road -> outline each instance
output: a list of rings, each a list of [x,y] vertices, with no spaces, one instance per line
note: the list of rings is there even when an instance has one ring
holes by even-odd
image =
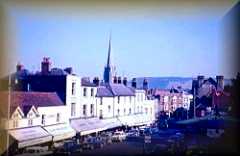
[[[141,143],[130,143],[125,141],[123,142],[115,143],[108,145],[106,145],[102,148],[95,149],[93,150],[87,150],[80,153],[72,154],[73,155],[85,155],[89,156],[96,155],[112,155],[121,156],[125,156],[132,155],[130,156],[139,155],[143,154],[143,144]]]

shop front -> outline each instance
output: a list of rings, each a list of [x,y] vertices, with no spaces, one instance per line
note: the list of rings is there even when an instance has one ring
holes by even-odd
[[[47,132],[53,136],[53,142],[61,141],[62,140],[69,139],[75,136],[76,136],[76,131],[72,128],[71,127],[69,124],[65,123],[60,123],[62,124],[58,124],[49,126],[45,126],[44,128]]]
[[[81,118],[79,119],[72,119],[71,122],[71,127],[82,136],[90,134],[95,133],[102,131],[106,129],[104,126],[103,122],[98,118],[86,118],[86,119]]]
[[[19,149],[22,148],[28,147],[30,146],[39,145],[50,142],[52,141],[52,137],[49,133],[39,126],[35,126],[37,127],[23,128],[19,129],[9,130],[9,134],[17,141],[17,145]]]

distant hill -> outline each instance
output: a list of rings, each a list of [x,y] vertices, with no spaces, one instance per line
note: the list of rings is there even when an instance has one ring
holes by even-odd
[[[169,89],[173,87],[181,86],[184,89],[191,89],[192,87],[192,82],[193,78],[191,77],[145,77],[148,81],[149,85],[149,88],[156,88],[165,89]],[[137,79],[137,85],[138,87],[142,86],[143,81],[144,77],[139,77],[135,79]],[[231,84],[231,80],[227,79],[225,79],[224,83],[225,85],[230,84]]]

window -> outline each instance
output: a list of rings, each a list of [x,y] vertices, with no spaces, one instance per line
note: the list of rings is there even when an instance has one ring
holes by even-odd
[[[45,115],[42,115],[42,124],[45,125]]]
[[[72,82],[72,95],[76,95],[75,94],[76,87],[75,89],[76,86],[76,83],[74,82]]]
[[[139,114],[139,106],[137,106],[137,111]]]
[[[13,120],[13,127],[16,128],[18,127],[18,120]]]
[[[143,106],[141,106],[141,114],[143,111]]]
[[[108,105],[108,110],[109,114],[111,110],[111,106],[109,105]]]
[[[130,95],[129,100],[130,104],[132,101],[132,97]]]
[[[129,108],[129,114],[131,114],[131,108]]]
[[[120,96],[118,96],[118,103],[120,103]]]
[[[91,97],[95,96],[94,95],[94,90],[95,89],[91,88]]]
[[[100,111],[100,116],[99,116],[101,120],[103,117],[103,113],[101,109]]]
[[[83,96],[86,97],[87,95],[87,88],[83,88]]]
[[[125,107],[124,110],[124,116],[126,112],[126,111]]]
[[[83,115],[86,116],[86,111],[87,107],[85,103],[83,106]]]
[[[56,122],[59,122],[60,120],[60,115],[61,114],[57,113]]]
[[[152,114],[152,108],[150,108],[150,114]]]
[[[18,114],[16,112],[13,116],[13,118],[18,118]]]
[[[101,96],[100,101],[100,105],[104,104],[103,103],[103,100]]]
[[[76,104],[75,103],[71,103],[71,116],[75,116],[76,110]]]
[[[32,126],[33,124],[33,119],[29,119],[28,122],[28,126]]]
[[[120,115],[120,109],[117,110],[118,116]]]
[[[148,108],[145,108],[145,112],[147,115],[148,111]]]
[[[29,112],[29,117],[30,119],[33,115],[32,111],[30,114]]]
[[[90,113],[93,117],[94,113],[94,104],[91,104],[90,107]]]

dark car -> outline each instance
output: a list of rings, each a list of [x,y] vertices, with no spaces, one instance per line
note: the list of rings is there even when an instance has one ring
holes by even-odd
[[[66,154],[68,155],[73,153],[76,152],[81,152],[82,150],[82,146],[78,144],[74,141],[68,141],[64,142],[63,146],[55,149],[54,154],[56,155],[61,154],[59,155]]]
[[[95,148],[102,148],[104,145],[105,144],[103,140],[101,139],[99,138],[101,137],[88,137],[90,138],[86,138],[88,139],[82,143],[83,150],[84,149],[90,149],[91,150]]]

